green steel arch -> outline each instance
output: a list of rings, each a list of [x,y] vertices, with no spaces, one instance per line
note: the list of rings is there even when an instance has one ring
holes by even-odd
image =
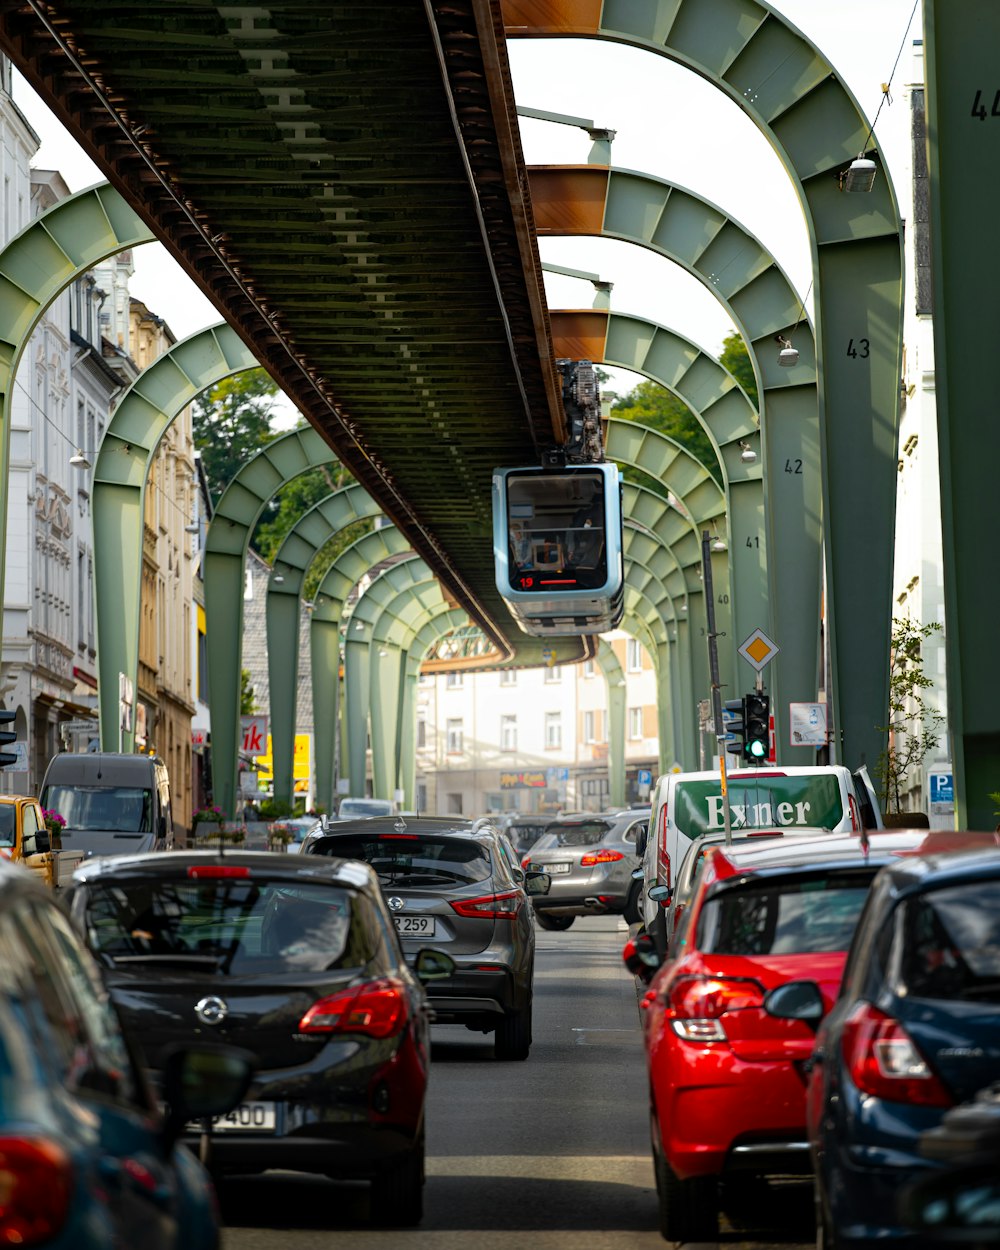
[[[608,731],[608,766],[609,802],[611,806],[625,806],[625,782],[626,704],[625,677],[621,665],[609,643],[601,637],[597,650],[596,661],[604,676],[606,685],[609,726]]]
[[[9,495],[11,406],[15,376],[28,340],[52,301],[79,276],[117,252],[154,240],[155,236],[111,185],[104,182],[62,200],[35,219],[7,243],[0,254],[0,603],[4,594],[7,548],[6,535]]]
[[[177,343],[146,368],[125,391],[115,409],[101,443],[94,468],[91,509],[94,540],[94,577],[101,749],[130,752],[134,747],[134,730],[120,731],[118,674],[123,672],[137,689],[141,591],[144,502],[149,473],[159,445],[170,424],[199,394],[228,376],[256,367],[258,363],[230,326],[220,323]]]
[[[207,532],[204,559],[204,575],[209,699],[212,733],[213,798],[217,806],[230,815],[234,812],[240,728],[240,661],[242,634],[245,567],[250,536],[266,505],[285,484],[308,470],[336,462],[331,449],[315,429],[293,430],[270,442],[238,471],[221,497]]]
[[[1000,423],[995,416],[996,346],[995,308],[1000,275],[1000,256],[989,225],[1000,190],[996,143],[996,53],[1000,38],[1000,8],[986,0],[957,5],[926,0],[923,7],[926,66],[927,159],[930,200],[934,362],[938,444],[920,452],[935,455],[940,471],[945,649],[947,661],[948,739],[954,778],[955,823],[958,829],[993,829],[998,819],[996,793],[1000,788],[1000,714],[995,675],[1000,593],[993,521],[988,508],[996,492],[996,467],[1000,458]]]
[[[463,625],[469,618],[463,610],[448,607],[436,612],[416,635],[406,653],[400,730],[399,783],[404,792],[404,805],[407,810],[416,810],[415,796],[416,728],[416,693],[420,669],[427,652],[437,639]]]
[[[442,596],[436,601],[432,593],[425,593],[420,601],[414,599],[414,589],[428,590],[424,584],[417,583],[415,587],[405,587],[386,599],[376,611],[371,623],[369,654],[369,698],[371,732],[373,791],[377,796],[392,799],[396,788],[400,788],[400,752],[402,743],[405,694],[405,655],[420,631],[449,606]]]
[[[842,740],[830,743],[834,756],[874,765],[886,737],[873,727],[879,709],[887,708],[899,397],[902,356],[902,226],[891,181],[883,165],[870,194],[843,194],[838,176],[860,152],[881,163],[868,121],[828,60],[798,31],[771,8],[754,0],[651,0],[643,5],[611,0],[598,8],[559,10],[540,0],[505,0],[504,16],[508,37],[587,36],[624,43],[670,58],[715,84],[755,122],[786,169],[803,208],[813,259],[826,553],[826,616],[831,646],[832,682],[828,693]],[[866,577],[857,577],[857,556],[865,554]]]
[[[301,594],[308,568],[325,544],[340,530],[356,521],[382,515],[380,507],[363,487],[354,483],[333,492],[305,512],[281,542],[275,556],[267,588],[266,619],[273,771],[273,793],[276,800],[291,803],[293,796],[293,770],[296,709],[298,688]],[[317,778],[320,772],[318,755],[314,755]]]
[[[378,562],[409,552],[409,543],[395,526],[385,526],[359,538],[341,553],[326,572],[316,594],[310,620],[309,634],[311,662],[316,780],[318,801],[332,812],[336,793],[335,767],[340,716],[340,675],[342,618],[344,605],[356,585]],[[341,742],[342,764],[346,759],[346,742]]]
[[[733,320],[746,343],[761,399],[762,435],[758,462],[749,474],[740,457],[748,435],[738,431],[743,413],[732,411],[733,390],[723,391],[721,412],[713,374],[722,366],[668,329],[642,318],[591,312],[590,323],[605,322],[604,360],[652,377],[679,396],[700,417],[717,450],[726,478],[733,548],[745,558],[736,562],[734,574],[751,565],[733,588],[740,639],[760,627],[781,642],[781,653],[767,674],[777,705],[815,699],[819,673],[823,492],[814,336],[805,319],[793,334],[800,356],[794,369],[778,366],[775,336],[797,322],[802,306],[787,276],[755,236],[717,205],[677,183],[629,170],[590,166],[552,169],[559,197],[585,205],[583,212],[556,212],[547,226],[545,186],[551,166],[531,170],[536,225],[539,235],[596,234],[641,245],[682,267],[712,293]],[[739,660],[740,689],[750,689],[755,675],[749,665]],[[741,612],[743,596],[751,595],[753,611]],[[800,747],[793,762],[803,763],[810,751]],[[541,207],[534,190],[541,179]],[[748,477],[756,482],[748,498]],[[762,586],[757,569],[767,572]]]
[[[387,602],[402,591],[410,591],[409,612],[416,613],[445,602],[436,578],[421,556],[412,555],[403,558],[377,575],[346,616],[344,648],[344,690],[347,732],[347,768],[352,794],[365,794],[366,740],[370,693],[370,639],[374,621]],[[371,733],[373,745],[377,734],[384,732],[382,725],[373,721]]]
[[[763,414],[763,439],[739,435],[726,445],[726,473],[734,449],[738,460],[741,440],[759,455],[756,463],[742,466],[742,477],[729,479],[730,510],[727,536],[732,554],[732,594],[737,645],[759,627],[781,644],[781,654],[766,677],[778,703],[815,700],[818,682],[821,603],[820,573],[822,564],[819,452],[818,440],[798,446],[797,456],[781,456],[778,446],[788,450],[795,438],[771,439],[771,412],[782,410],[782,429],[795,423],[805,430],[810,418],[788,401],[787,393],[770,398]],[[679,387],[676,380],[691,358],[683,340],[669,329],[640,317],[609,313],[603,361],[646,375],[680,396],[699,416],[695,386]],[[735,666],[727,679],[738,690],[752,689],[754,674],[730,644]],[[766,508],[762,486],[761,456],[773,467],[763,479],[778,478],[778,490],[767,487]],[[700,358],[691,362],[702,385],[712,360]],[[787,763],[802,763],[805,749],[788,747]],[[816,486],[815,494],[807,501],[801,483],[810,479]],[[610,435],[607,454],[621,460]],[[802,473],[782,471],[786,464]],[[815,393],[811,403],[815,427]]]

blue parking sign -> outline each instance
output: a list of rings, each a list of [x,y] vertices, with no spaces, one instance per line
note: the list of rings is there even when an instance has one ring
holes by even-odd
[[[952,773],[936,772],[929,775],[930,803],[954,804],[954,786]]]
[[[652,783],[652,774],[651,770],[641,769],[637,771],[637,784],[640,786],[650,787]]]

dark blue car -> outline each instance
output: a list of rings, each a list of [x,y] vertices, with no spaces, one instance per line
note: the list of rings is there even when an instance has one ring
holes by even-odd
[[[124,1246],[155,1250],[214,1250],[220,1237],[209,1177],[190,1152],[174,1147],[190,1118],[223,1113],[238,1103],[250,1082],[250,1066],[238,1052],[213,1046],[174,1051],[166,1068],[161,1093],[167,1104],[167,1116],[161,1116],[102,982],[99,969],[51,895],[22,868],[0,862],[0,1245],[44,1246],[56,1250],[113,1250]]]
[[[825,1250],[904,1244],[916,1235],[903,1227],[897,1213],[899,1192],[906,1183],[935,1166],[918,1151],[918,1136],[939,1123],[945,1111],[1000,1078],[1000,837],[993,834],[931,833],[915,856],[883,869],[873,884],[850,951],[839,998],[819,1029],[807,1094],[810,1139],[816,1176],[817,1244]],[[806,1008],[789,1000],[792,1013],[802,1019]]]

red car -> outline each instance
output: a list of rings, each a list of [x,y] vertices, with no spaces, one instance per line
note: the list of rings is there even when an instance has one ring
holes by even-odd
[[[837,995],[846,954],[871,881],[880,867],[920,844],[925,833],[873,831],[867,836],[834,834],[715,848],[706,857],[693,898],[678,928],[670,959],[657,969],[642,1004],[651,1096],[651,1134],[662,1234],[669,1241],[714,1241],[718,1234],[719,1181],[736,1172],[767,1174],[810,1171],[802,1066],[812,1053],[816,1024],[794,1019],[778,1019],[767,1012],[767,994],[786,982],[804,978],[819,984],[827,1011]],[[650,974],[659,961],[650,938],[642,936],[625,946],[624,958],[630,969]]]

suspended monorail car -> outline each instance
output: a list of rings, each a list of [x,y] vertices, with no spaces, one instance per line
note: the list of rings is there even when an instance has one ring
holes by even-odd
[[[522,630],[533,636],[588,635],[616,628],[623,615],[622,490],[617,464],[587,463],[557,467],[526,467],[494,470],[492,495],[496,586]]]

